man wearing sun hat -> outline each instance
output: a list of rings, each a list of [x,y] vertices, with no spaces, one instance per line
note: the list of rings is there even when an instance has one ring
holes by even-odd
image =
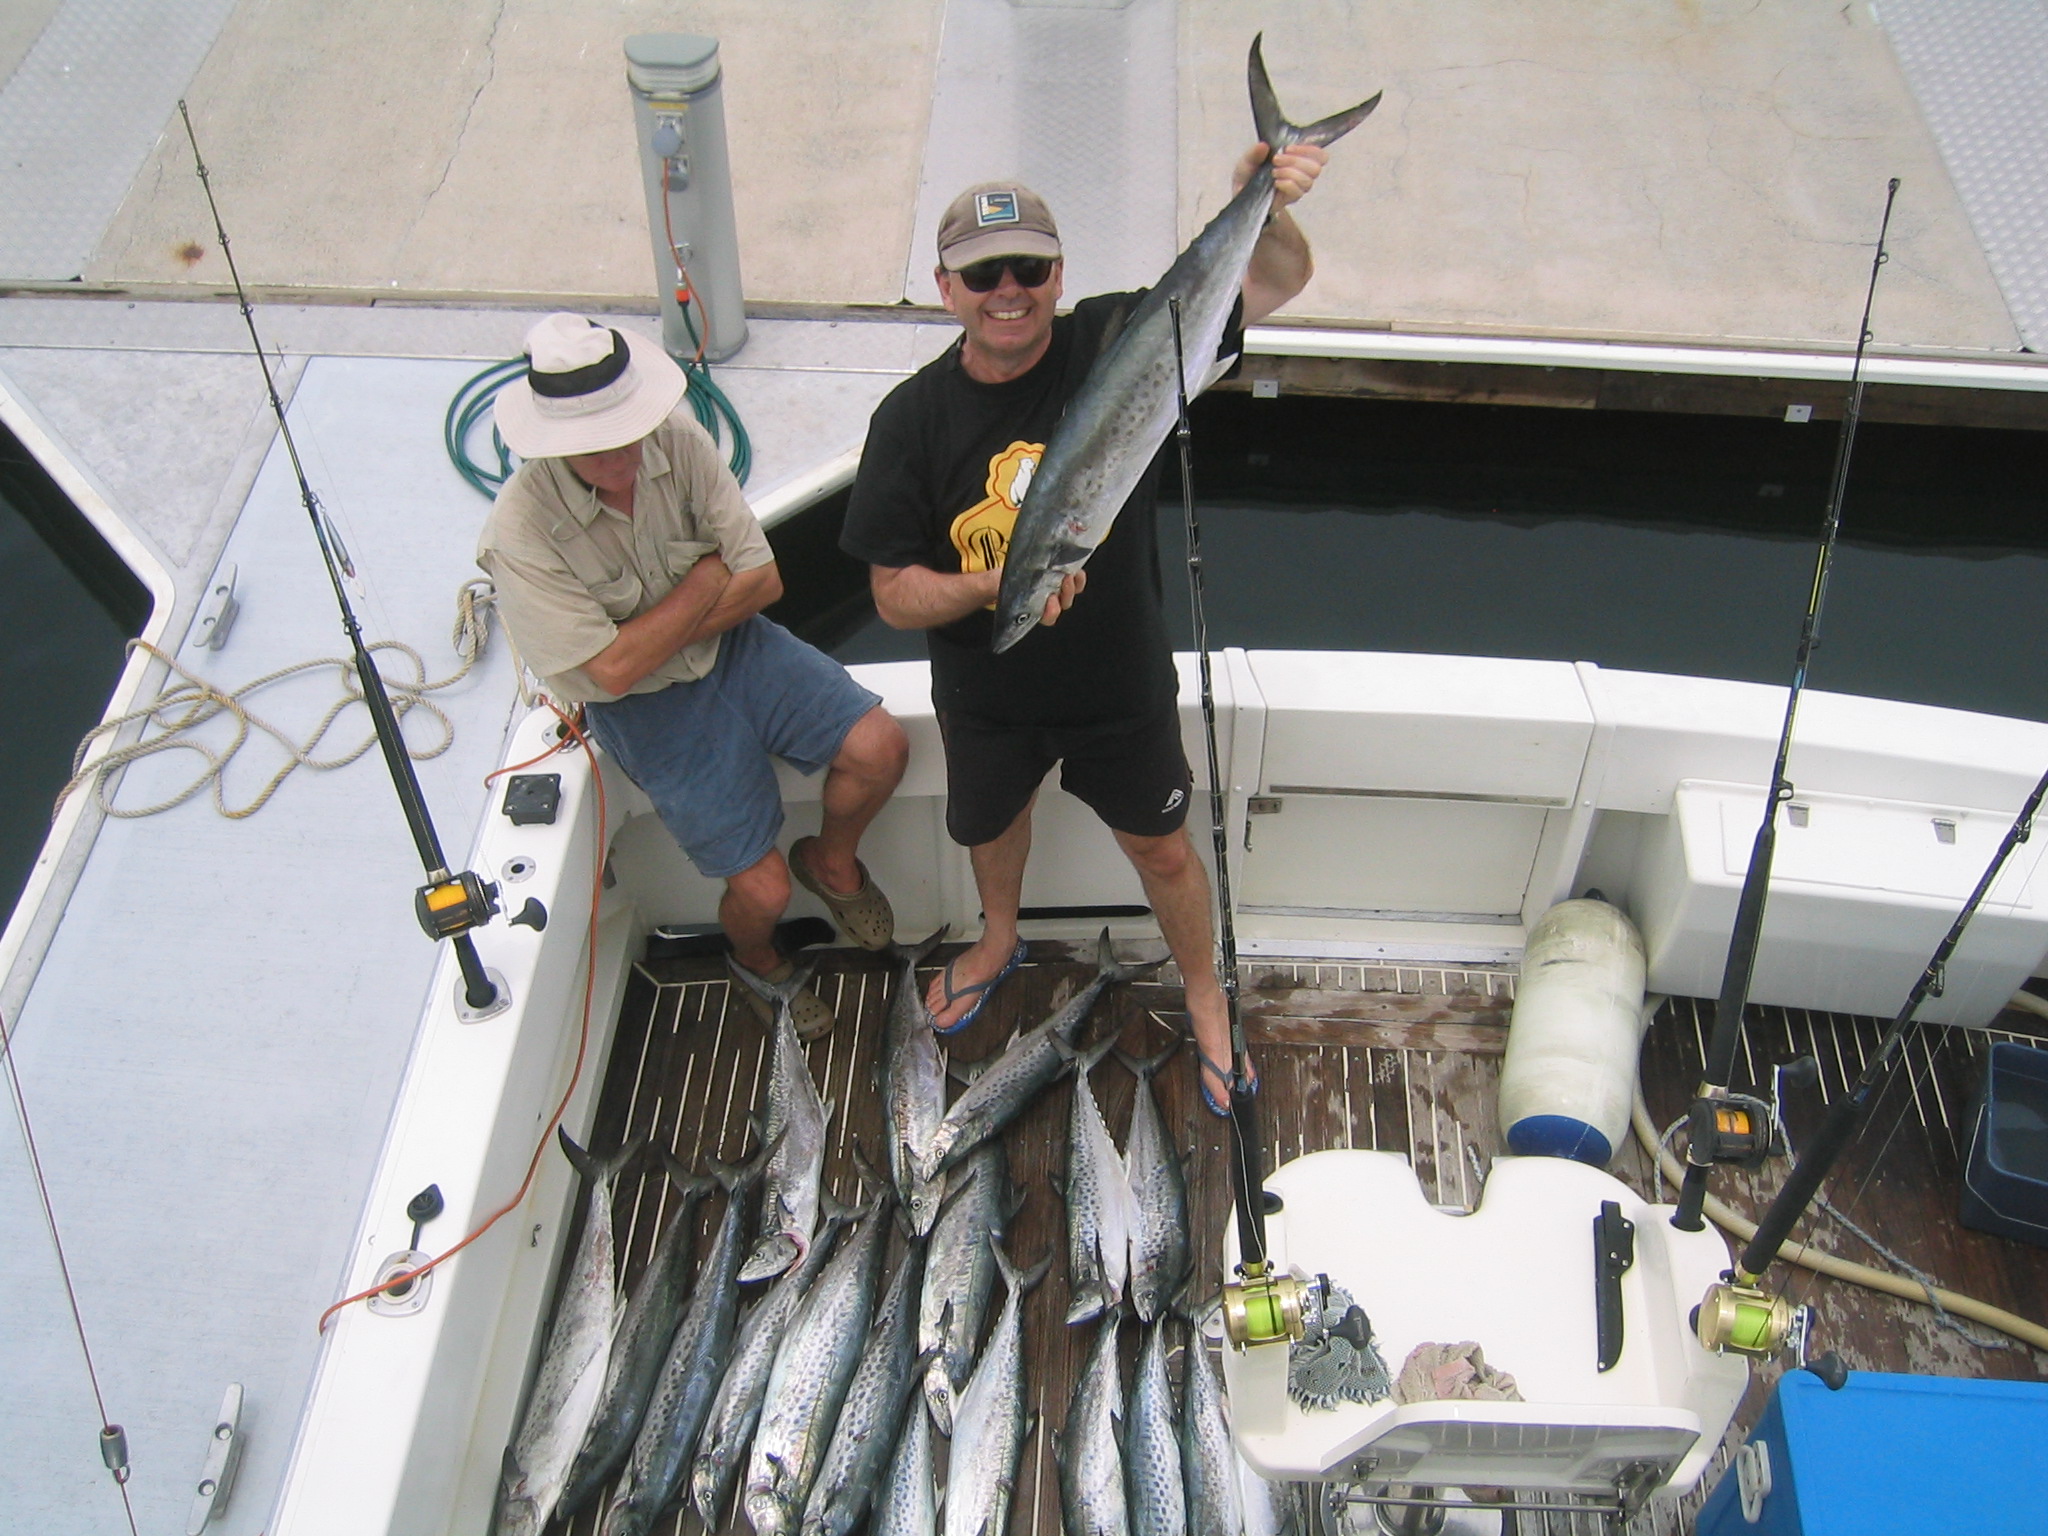
[[[886,948],[894,934],[891,908],[855,854],[860,836],[900,781],[908,750],[900,725],[841,666],[760,615],[783,591],[770,546],[714,444],[683,406],[685,375],[653,340],[559,313],[536,323],[527,336],[528,373],[502,389],[494,406],[499,434],[524,462],[503,488],[480,537],[478,560],[496,583],[499,607],[518,650],[560,703],[584,706],[592,735],[651,798],[664,823],[702,874],[726,882],[719,913],[740,966],[776,982],[793,968],[774,950],[773,931],[789,900],[791,875],[821,897],[850,938],[870,949]],[[810,773],[825,770],[821,832],[778,851],[783,809],[770,756]],[[795,1003],[798,1034],[812,1038],[833,1024],[825,1003],[806,989]]]
[[[991,651],[992,618],[1010,531],[1047,440],[1098,357],[1144,294],[1096,295],[1061,316],[1062,246],[1050,209],[1036,193],[1011,181],[970,186],[945,211],[938,230],[937,289],[964,332],[956,345],[892,392],[875,413],[845,522],[841,548],[868,563],[878,612],[892,627],[926,630],[948,770],[948,833],[969,848],[986,925],[980,939],[933,980],[927,1001],[942,1032],[973,1020],[987,995],[1025,956],[1017,925],[1036,791],[1057,762],[1063,787],[1091,806],[1133,863],[1183,978],[1209,1107],[1225,1114],[1230,1056],[1225,1002],[1215,974],[1209,883],[1184,826],[1193,783],[1180,740],[1177,676],[1164,620],[1155,528],[1156,460],[1088,562],[1048,602],[1041,625],[1003,655]],[[1274,156],[1274,212],[1254,250],[1222,352],[1241,349],[1241,330],[1299,294],[1313,272],[1308,243],[1286,208],[1309,190],[1327,156],[1305,143]],[[1236,167],[1240,187],[1267,155],[1258,145]]]

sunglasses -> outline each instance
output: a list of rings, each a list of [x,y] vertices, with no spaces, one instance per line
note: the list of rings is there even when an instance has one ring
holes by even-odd
[[[972,293],[986,293],[994,290],[1001,282],[1006,267],[1021,287],[1035,288],[1049,281],[1054,263],[1050,257],[995,257],[973,263],[954,273]]]

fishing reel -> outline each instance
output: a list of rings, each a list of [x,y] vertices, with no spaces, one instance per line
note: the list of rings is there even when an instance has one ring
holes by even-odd
[[[1782,1352],[1792,1336],[1797,1313],[1785,1297],[1767,1294],[1751,1279],[1733,1270],[1721,1281],[1712,1286],[1691,1316],[1694,1332],[1702,1346],[1716,1353],[1730,1353],[1760,1361],[1772,1359]]]
[[[487,924],[500,910],[498,885],[484,880],[473,871],[465,870],[459,874],[445,875],[419,888],[415,894],[415,914],[426,935],[433,940],[451,939]]]
[[[1308,1285],[1294,1276],[1276,1273],[1266,1262],[1251,1262],[1238,1266],[1238,1279],[1225,1283],[1220,1291],[1224,1331],[1233,1348],[1241,1352],[1249,1347],[1301,1340],[1305,1332],[1304,1306]]]
[[[1754,1172],[1782,1145],[1774,1106],[1758,1098],[1707,1085],[1692,1104],[1688,1118],[1687,1163],[1697,1168],[1731,1164]]]

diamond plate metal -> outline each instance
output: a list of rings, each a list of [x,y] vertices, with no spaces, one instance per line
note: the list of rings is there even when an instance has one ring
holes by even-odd
[[[1954,0],[1884,0],[1872,9],[1890,39],[1909,86],[1923,112],[2028,351],[2048,351],[2048,111],[2048,7],[2039,0],[2004,0],[2000,3],[1958,3]]]
[[[947,202],[978,181],[1015,178],[1045,196],[1058,222],[1066,255],[1065,300],[1154,283],[1176,254],[1178,86],[1175,8],[1171,0],[1131,0],[1125,7],[1021,5],[1005,0],[948,0],[904,293],[913,302],[932,303],[936,229]]]
[[[70,0],[57,11],[0,94],[0,278],[65,281],[78,278],[187,86],[233,8],[233,0]]]

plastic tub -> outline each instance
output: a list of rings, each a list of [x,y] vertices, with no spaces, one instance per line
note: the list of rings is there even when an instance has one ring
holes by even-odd
[[[1960,1218],[1964,1226],[2048,1247],[2048,1051],[2001,1040],[1993,1043],[1972,1118],[1971,1142],[1965,1169]]]

